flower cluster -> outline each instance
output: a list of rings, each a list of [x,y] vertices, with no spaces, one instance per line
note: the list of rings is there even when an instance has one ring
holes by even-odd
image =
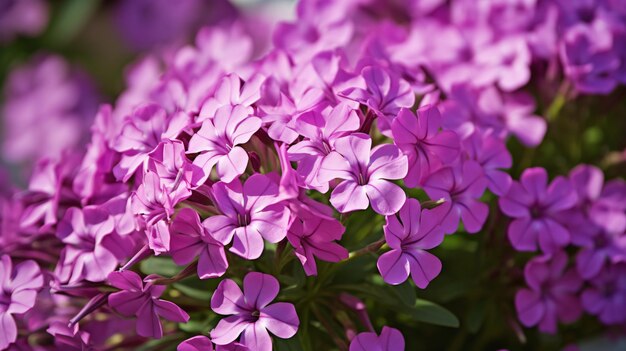
[[[626,295],[625,273],[626,266],[626,182],[618,179],[605,182],[602,172],[596,166],[580,165],[571,171],[568,178],[558,177],[548,184],[548,174],[543,168],[530,168],[525,170],[519,182],[514,182],[506,196],[500,198],[500,206],[503,212],[514,219],[508,227],[508,236],[514,248],[520,251],[542,252],[526,264],[524,274],[528,287],[516,293],[515,302],[520,321],[527,326],[538,325],[543,332],[556,333],[558,322],[572,322],[578,319],[583,311],[596,316],[605,324],[620,324],[626,321],[626,306],[623,302]],[[574,248],[575,255],[568,257],[568,247]]]
[[[350,254],[344,239],[352,235],[349,219],[355,212],[368,210],[380,238],[360,250],[377,253],[377,268],[383,281],[389,285],[412,284],[423,290],[446,269],[434,252],[448,234],[481,232],[494,208],[486,203],[491,195],[499,197],[500,210],[513,219],[507,230],[514,249],[542,253],[528,263],[524,272],[528,286],[516,294],[515,301],[521,323],[554,333],[558,323],[576,320],[583,309],[607,324],[626,323],[626,183],[616,180],[605,183],[601,170],[583,165],[549,183],[546,170],[528,167],[517,183],[507,172],[514,162],[506,144],[512,137],[526,146],[539,146],[548,128],[545,119],[535,114],[535,99],[524,89],[533,75],[548,71],[547,85],[569,81],[580,92],[605,94],[624,81],[626,62],[624,13],[617,1],[607,0],[589,10],[585,4],[567,6],[558,1],[426,1],[399,1],[400,10],[387,1],[303,0],[297,6],[297,19],[276,25],[270,50],[259,56],[253,35],[241,21],[200,29],[193,45],[183,46],[171,56],[150,55],[133,65],[127,73],[127,88],[112,105],[102,105],[95,116],[86,152],[78,151],[76,133],[63,134],[70,111],[85,101],[65,79],[66,68],[52,57],[33,73],[15,72],[5,109],[28,124],[31,115],[45,109],[50,127],[10,126],[4,153],[16,160],[40,155],[27,188],[0,200],[0,319],[0,349],[27,347],[26,332],[38,333],[50,349],[100,349],[114,341],[117,348],[129,348],[168,333],[210,313],[209,324],[175,341],[179,350],[273,350],[273,341],[294,337],[300,327],[301,307],[289,288],[299,284],[283,273],[282,256],[294,257],[306,276],[324,275],[321,262],[343,262],[360,254]],[[378,335],[359,300],[346,297],[341,308],[360,317],[363,326],[334,339],[353,350],[403,350],[406,342],[400,331],[385,325]],[[189,277],[212,293],[204,298],[180,298],[179,283]],[[166,257],[182,267],[168,276],[150,272],[150,261]],[[277,259],[271,267],[254,265],[270,254]],[[47,145],[48,136],[62,140],[61,151]],[[569,266],[568,246],[576,247],[575,265]],[[52,72],[52,87],[38,93]],[[33,151],[14,138],[29,138]],[[34,136],[21,131],[55,130]],[[561,66],[565,79],[553,72]]]

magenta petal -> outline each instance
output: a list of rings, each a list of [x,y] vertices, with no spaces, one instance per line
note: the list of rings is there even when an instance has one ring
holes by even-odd
[[[406,176],[408,169],[408,164],[406,156],[403,156],[400,151],[395,145],[388,144],[384,144],[376,147],[372,150],[371,159],[368,169],[370,179],[401,179]]]
[[[249,272],[244,278],[243,282],[245,299],[248,305],[249,306],[256,309],[261,309],[274,299],[278,294],[280,287],[277,279],[270,275],[256,272]]]
[[[465,228],[468,233],[476,233],[481,230],[488,216],[489,208],[487,205],[481,202],[472,200],[469,204],[465,205],[463,210],[461,212],[461,217],[463,221]]]
[[[405,255],[401,250],[392,250],[380,256],[377,263],[378,269],[385,282],[389,284],[396,285],[403,283],[408,278],[410,270],[410,266],[408,258],[409,256]]]
[[[224,279],[218,286],[211,299],[211,309],[216,313],[223,315],[228,315],[240,313],[248,308],[246,304],[242,293],[238,285],[233,281],[229,279]]]
[[[169,301],[163,300],[155,300],[154,303],[155,312],[160,316],[168,320],[180,323],[185,323],[189,321],[189,315],[183,310],[175,304]]]
[[[511,222],[508,228],[508,236],[511,243],[516,250],[523,251],[533,251],[537,249],[537,241],[538,239],[536,230],[533,228],[536,222],[528,218],[519,218]]]
[[[247,321],[239,315],[234,315],[221,319],[217,325],[210,333],[211,338],[214,343],[220,345],[225,345],[235,341],[244,330],[253,328],[253,324]],[[268,333],[265,331],[266,335]]]
[[[405,343],[404,338],[401,332],[397,329],[384,326],[380,334],[379,338],[379,342],[384,350],[391,351],[404,351],[405,347]]]
[[[375,332],[361,332],[357,336],[353,338],[350,344],[349,351],[392,351],[390,350],[382,349],[379,344],[378,337]]]
[[[177,351],[213,351],[213,344],[208,337],[199,335],[188,339],[180,343],[177,348]]]
[[[147,337],[159,339],[163,336],[163,332],[161,323],[157,314],[153,308],[153,304],[150,302],[142,305],[138,312],[137,317],[137,333],[142,336]]]
[[[200,279],[206,279],[219,277],[223,275],[228,267],[228,263],[224,249],[221,244],[206,244],[206,248],[200,252],[198,264],[198,274]]]
[[[246,346],[251,350],[266,351],[272,351],[272,341],[270,336],[264,325],[258,322],[253,324],[244,330],[240,340],[240,343]]]
[[[14,319],[11,314],[2,312],[4,313],[0,313],[0,349],[5,349],[12,343],[16,341],[17,337],[17,327]]]
[[[523,325],[529,327],[536,325],[541,321],[545,313],[545,309],[541,301],[541,296],[535,292],[527,289],[519,290],[515,297],[515,304],[519,318]]]
[[[296,334],[300,323],[294,305],[290,303],[279,302],[268,306],[262,309],[260,313],[259,321],[263,320],[266,328],[273,334],[281,338],[290,338]]]
[[[430,253],[422,250],[414,250],[416,251],[407,252],[408,261],[410,264],[411,276],[416,285],[420,288],[424,289],[434,278],[438,276],[442,269],[442,265],[440,260],[437,257]]]
[[[235,230],[235,234],[233,238],[233,242],[230,251],[246,259],[253,260],[260,257],[264,249],[264,242],[263,238],[259,232],[251,226],[247,226],[245,227],[240,227]]]
[[[112,293],[108,298],[108,302],[109,306],[117,311],[123,315],[127,316],[131,316],[136,314],[141,306],[146,300],[146,296],[140,291],[119,291],[121,292]]]
[[[403,190],[397,185],[385,180],[371,180],[365,187],[367,195],[370,200],[373,210],[382,215],[391,215],[399,211],[406,199],[406,196]]]
[[[222,181],[229,183],[244,173],[248,163],[248,154],[243,148],[236,146],[229,151],[229,153],[219,158],[216,167],[216,172]]]
[[[365,210],[369,205],[369,201],[366,192],[366,187],[358,185],[357,183],[349,180],[346,180],[339,184],[332,192],[330,200],[331,204],[341,213],[345,213],[357,210]]]

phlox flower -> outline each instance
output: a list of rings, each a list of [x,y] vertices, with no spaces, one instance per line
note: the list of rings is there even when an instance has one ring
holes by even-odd
[[[240,105],[244,107],[249,107],[259,99],[261,95],[261,87],[265,78],[261,75],[256,75],[249,80],[245,82],[237,75],[233,73],[222,78],[215,89],[214,95],[203,104],[195,121],[200,122],[206,119],[214,117],[219,107]]]
[[[505,214],[514,218],[508,228],[508,236],[514,248],[521,251],[534,251],[539,247],[546,254],[552,253],[570,243],[570,233],[559,221],[564,211],[571,208],[576,204],[577,196],[569,181],[562,177],[557,177],[548,186],[548,174],[544,168],[528,168],[522,174],[519,182],[513,182],[506,196],[499,198],[500,207]]]
[[[400,331],[394,328],[384,326],[379,336],[374,332],[366,332],[360,333],[353,338],[350,344],[349,351],[405,351],[405,343],[404,338]]]
[[[398,211],[404,203],[406,198],[404,191],[390,180],[402,179],[406,176],[408,168],[407,157],[401,154],[400,150],[394,145],[384,144],[371,149],[372,142],[368,135],[356,133],[335,141],[335,151],[331,152],[323,161],[320,168],[319,177],[320,181],[329,181],[336,178],[344,180],[336,186],[331,195],[330,202],[341,213],[366,209],[371,204],[374,211],[383,215],[390,215]]]
[[[480,164],[488,181],[488,188],[495,194],[499,196],[505,195],[508,191],[512,182],[511,176],[503,170],[511,167],[513,162],[511,154],[509,153],[503,140],[499,138],[490,131],[486,132],[475,131],[472,135],[462,141],[462,146],[469,159],[473,160]]]
[[[626,264],[622,263],[604,266],[604,268],[597,276],[590,281],[591,285],[582,291],[581,298],[582,304],[585,310],[591,314],[596,315],[603,323],[608,325],[623,323],[626,319]]]
[[[3,255],[0,259],[0,349],[4,350],[12,343],[16,341],[18,332],[16,323],[13,315],[27,313],[35,304],[38,291],[43,287],[44,281],[42,274],[39,267],[35,261],[29,260],[20,263],[14,266],[11,258],[7,255]]]
[[[125,316],[137,316],[137,324],[136,328],[139,335],[158,339],[163,336],[162,326],[159,317],[179,323],[186,323],[189,319],[188,314],[173,303],[159,298],[167,287],[164,285],[154,285],[148,280],[144,283],[138,274],[132,271],[127,270],[122,272],[113,272],[109,274],[108,280],[111,285],[121,290],[108,296],[108,305]]]
[[[239,342],[250,349],[260,351],[272,351],[272,342],[269,332],[281,338],[289,338],[296,334],[300,322],[293,304],[281,302],[270,304],[277,296],[280,288],[278,280],[270,275],[254,272],[250,272],[243,279],[243,293],[233,280],[225,279],[219,284],[211,299],[211,308],[215,313],[228,316],[222,319],[210,333],[212,341],[218,345],[225,345],[233,342],[241,335]]]
[[[441,262],[437,257],[426,251],[439,245],[443,241],[444,235],[443,231],[439,225],[440,218],[435,212],[421,209],[420,203],[415,199],[408,199],[400,210],[398,215],[387,216],[384,228],[385,241],[392,249],[379,257],[377,265],[380,272],[386,282],[393,285],[402,284],[411,273],[412,279],[419,288],[425,288],[441,271]]]

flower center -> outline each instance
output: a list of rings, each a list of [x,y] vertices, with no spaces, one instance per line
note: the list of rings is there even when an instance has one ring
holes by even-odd
[[[237,214],[237,219],[239,228],[240,227],[244,227],[250,224],[251,219],[249,214],[245,213],[247,214]]]
[[[0,313],[4,312],[10,307],[11,303],[11,293],[7,291],[0,291]]]
[[[362,186],[368,184],[368,180],[366,176],[364,176],[360,171],[358,174],[358,178],[357,180],[358,184]]]

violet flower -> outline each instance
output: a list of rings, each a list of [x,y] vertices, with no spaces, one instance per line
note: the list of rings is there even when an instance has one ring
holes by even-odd
[[[247,107],[240,105],[232,106],[228,105],[218,108],[213,118],[204,120],[199,131],[193,135],[189,143],[188,153],[200,153],[194,160],[194,164],[202,168],[204,175],[199,182],[204,182],[210,175],[215,166],[216,173],[221,180],[228,183],[244,173],[249,159],[247,152],[240,145],[245,143],[261,128],[261,119],[251,115],[253,111],[251,107]]]
[[[281,204],[276,202],[278,195],[278,184],[267,175],[255,174],[246,180],[243,186],[237,178],[229,184],[218,182],[213,187],[213,195],[215,204],[222,214],[209,217],[203,224],[214,238],[225,245],[233,241],[230,251],[247,259],[257,259],[262,254],[264,247],[263,239],[275,243],[285,238],[288,229],[289,211]]]
[[[319,175],[320,181],[329,181],[336,178],[344,179],[332,192],[330,202],[341,213],[366,209],[371,204],[374,211],[383,215],[391,215],[398,211],[405,202],[406,196],[401,188],[390,181],[404,178],[408,170],[407,157],[401,154],[400,150],[394,145],[384,144],[371,149],[372,140],[366,135],[359,132],[335,141],[335,150],[326,157],[321,165]]]
[[[512,182],[511,176],[503,170],[511,167],[513,162],[512,157],[503,140],[497,137],[491,132],[482,133],[476,130],[472,135],[462,141],[463,149],[469,158],[479,163],[483,169],[488,182],[488,188],[495,194],[499,196],[504,196],[508,191]]]
[[[2,255],[0,259],[0,349],[5,349],[12,343],[16,341],[18,333],[17,326],[13,315],[27,313],[35,304],[38,291],[43,287],[44,281],[39,267],[35,261],[29,260],[19,263],[14,267],[10,256],[6,255]]]
[[[570,242],[570,233],[559,221],[563,211],[571,208],[576,204],[577,196],[568,180],[562,177],[556,177],[548,187],[548,176],[546,170],[542,168],[528,168],[522,173],[520,182],[513,182],[506,196],[500,198],[499,203],[503,212],[514,219],[508,227],[508,236],[514,248],[521,251],[534,251],[539,247],[546,254],[553,253]]]
[[[408,172],[404,180],[405,184],[409,187],[413,187],[423,183],[428,176],[443,165],[452,163],[458,155],[460,146],[456,133],[449,131],[440,131],[441,123],[441,116],[437,107],[428,105],[420,108],[417,112],[417,116],[407,109],[401,109],[398,115],[393,121],[391,126],[394,142],[408,158],[409,166]]]
[[[405,343],[404,338],[400,331],[394,328],[384,326],[379,336],[374,332],[367,332],[359,333],[350,343],[349,351],[405,351]]]
[[[269,332],[280,338],[290,338],[295,335],[300,323],[293,304],[281,302],[270,304],[278,294],[280,288],[278,280],[270,275],[250,271],[244,278],[243,285],[243,293],[233,280],[225,279],[219,284],[211,299],[211,308],[215,313],[228,316],[222,319],[210,333],[212,341],[219,345],[225,345],[234,341],[241,335],[239,342],[251,350],[266,351],[272,351],[272,342]]]
[[[380,273],[388,284],[397,285],[403,283],[410,274],[417,287],[424,289],[441,271],[441,262],[437,257],[426,251],[439,245],[443,241],[444,235],[443,230],[439,225],[440,219],[434,211],[422,210],[419,201],[415,199],[408,199],[400,210],[398,215],[387,216],[384,228],[385,241],[392,249],[379,257],[377,265]]]
[[[218,277],[224,274],[228,266],[223,246],[220,242],[213,238],[204,225],[200,223],[200,219],[197,212],[189,208],[183,208],[175,217],[170,228],[171,242],[170,254],[175,262],[180,265],[188,264],[199,256],[198,267],[197,269],[200,279],[205,279]]]
[[[622,263],[605,266],[603,270],[594,278],[590,281],[591,286],[583,290],[581,297],[582,305],[586,311],[598,317],[600,321],[607,325],[620,324],[626,321],[626,264]]]
[[[487,182],[482,169],[479,164],[474,161],[465,161],[453,167],[446,167],[430,175],[424,184],[423,188],[430,198],[434,200],[444,199],[444,203],[435,210],[442,218],[441,226],[445,234],[455,233],[462,218],[465,230],[469,233],[476,233],[483,227],[489,212],[488,206],[479,200],[486,188]]]
[[[137,319],[137,333],[142,336],[160,339],[163,335],[162,326],[159,317],[179,323],[186,323],[189,319],[188,314],[173,303],[159,298],[167,287],[164,285],[154,285],[148,280],[144,283],[138,274],[132,271],[127,270],[122,272],[113,272],[109,274],[108,279],[111,285],[121,290],[121,291],[110,294],[108,298],[109,306],[125,316],[135,316]]]
[[[577,295],[582,283],[574,268],[566,269],[568,257],[564,252],[557,252],[552,256],[537,256],[528,262],[524,270],[524,276],[529,287],[518,291],[515,297],[515,304],[520,321],[527,327],[538,325],[540,330],[547,333],[556,333],[558,321],[569,323],[578,319],[582,311]]]

